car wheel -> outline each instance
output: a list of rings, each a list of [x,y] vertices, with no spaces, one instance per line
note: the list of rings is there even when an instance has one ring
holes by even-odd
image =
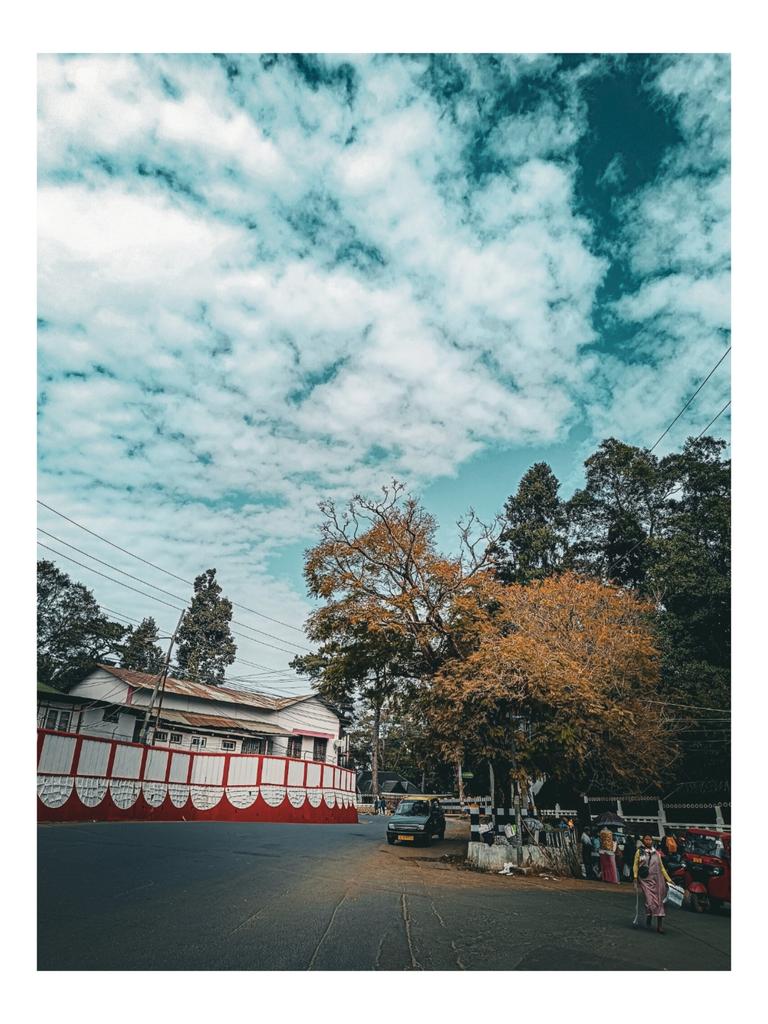
[[[423,836],[423,844],[426,846],[431,846],[432,842],[432,834],[428,832],[428,833]]]
[[[387,832],[387,843],[391,845],[395,845],[395,837]]]
[[[443,828],[438,834],[439,841],[440,840],[444,840],[445,836],[445,828]]]

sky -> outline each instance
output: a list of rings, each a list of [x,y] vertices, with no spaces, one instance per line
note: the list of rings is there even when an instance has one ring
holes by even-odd
[[[311,607],[304,590],[301,553],[317,538],[318,501],[374,492],[394,477],[405,482],[440,521],[439,542],[450,551],[456,518],[472,504],[483,517],[496,514],[532,462],[549,461],[568,496],[582,481],[582,462],[606,436],[650,447],[730,345],[730,67],[723,55],[504,55],[397,56],[181,55],[44,56],[39,59],[38,264],[39,499],[125,549],[188,580],[211,566],[236,607],[238,659],[230,674],[279,690],[307,689],[285,667],[307,642],[298,630]],[[151,614],[168,633],[191,588],[40,507],[44,556],[90,587],[102,605],[129,619]],[[730,398],[727,358],[656,450],[663,455],[703,429]],[[711,431],[729,440],[729,410]]]

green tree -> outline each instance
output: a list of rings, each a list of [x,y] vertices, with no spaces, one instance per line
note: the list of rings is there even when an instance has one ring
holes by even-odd
[[[508,498],[504,509],[501,532],[494,548],[498,578],[506,583],[525,583],[548,576],[560,568],[567,543],[567,519],[564,505],[559,496],[559,482],[548,464],[541,462],[532,466],[521,479],[517,492]]]
[[[382,761],[385,770],[397,772],[417,785],[423,792],[436,791],[435,786],[439,787],[438,791],[444,791],[452,786],[453,767],[446,768],[428,722],[429,695],[427,689],[423,688],[403,694],[396,694],[385,707],[383,724]]]
[[[231,632],[232,603],[222,595],[222,589],[216,581],[216,569],[209,569],[196,577],[192,600],[177,635],[176,672],[180,677],[215,685],[223,684],[226,668],[234,662],[237,648]]]
[[[157,643],[158,637],[158,629],[153,617],[145,617],[137,627],[129,629],[120,651],[121,663],[123,667],[151,674],[159,673],[163,665],[165,656],[163,651]]]
[[[379,795],[378,774],[380,763],[382,714],[386,705],[409,681],[408,648],[401,636],[391,631],[373,632],[363,623],[352,623],[343,615],[334,613],[333,607],[318,611],[309,619],[306,628],[311,639],[320,643],[318,653],[293,658],[291,665],[296,671],[312,678],[320,696],[337,707],[351,709],[357,706],[357,733],[360,729],[361,711],[369,716],[369,745],[373,793]]]
[[[682,451],[657,460],[650,452],[609,439],[586,461],[587,484],[567,503],[573,540],[565,561],[582,571],[627,586],[655,603],[657,633],[662,659],[662,685],[665,698],[680,705],[676,724],[684,753],[677,772],[680,778],[728,778],[730,747],[727,713],[730,701],[730,462],[723,459],[725,442],[709,437],[688,440]],[[723,709],[723,715],[706,709]]]
[[[40,559],[37,564],[37,661],[38,681],[66,690],[85,675],[100,661],[119,652],[126,628],[103,614],[91,591],[82,584],[73,580],[49,561]]]
[[[569,567],[603,579],[643,589],[652,559],[652,544],[664,527],[671,479],[666,469],[652,453],[611,438],[602,442],[597,451],[585,461],[586,483],[584,488],[576,491],[566,507],[571,533],[571,541],[566,560]]]
[[[678,723],[685,752],[685,771],[689,778],[729,777],[730,739],[728,716],[702,709],[730,709],[731,612],[730,597],[731,552],[730,531],[730,461],[721,459],[725,444],[712,438],[688,441],[681,453],[667,457],[667,470],[676,483],[663,537],[657,542],[647,585],[659,609],[657,625],[662,655],[664,685],[670,699],[691,707],[680,709]]]

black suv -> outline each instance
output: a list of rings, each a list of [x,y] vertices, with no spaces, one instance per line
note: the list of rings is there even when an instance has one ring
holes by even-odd
[[[433,800],[413,798],[401,801],[387,826],[387,843],[392,844],[399,842],[414,842],[421,841],[425,845],[430,845],[434,836],[443,840],[446,826],[445,816],[438,800]]]

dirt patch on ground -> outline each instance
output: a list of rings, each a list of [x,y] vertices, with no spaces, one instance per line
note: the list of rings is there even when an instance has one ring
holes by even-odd
[[[428,846],[405,844],[388,845],[382,834],[382,845],[373,854],[374,861],[378,861],[378,867],[371,869],[386,872],[396,865],[409,876],[412,871],[414,879],[424,872],[428,873],[430,884],[459,886],[463,889],[489,890],[494,891],[504,890],[562,892],[601,892],[615,895],[632,891],[629,885],[613,885],[569,877],[550,876],[543,868],[538,874],[501,876],[493,872],[481,872],[466,864],[467,846],[470,837],[469,820],[448,818],[445,839]],[[382,831],[386,829],[387,816],[372,818],[371,824],[383,826]]]

